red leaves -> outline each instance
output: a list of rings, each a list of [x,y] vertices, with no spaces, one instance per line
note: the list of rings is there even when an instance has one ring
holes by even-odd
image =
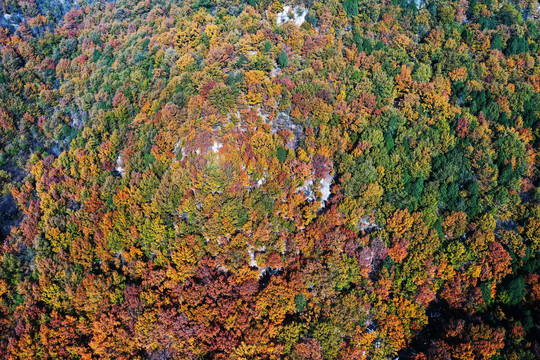
[[[407,249],[409,247],[409,243],[406,239],[402,238],[395,242],[395,243],[389,251],[389,254],[396,263],[399,263],[403,261],[408,254]]]
[[[461,138],[466,138],[469,134],[469,123],[467,119],[463,117],[461,117],[457,120],[456,127],[456,135]]]
[[[499,242],[493,242],[489,248],[489,252],[487,256],[484,260],[482,269],[481,278],[483,280],[489,280],[493,279],[497,282],[501,281],[505,276],[511,273],[511,257],[507,251],[503,247]]]

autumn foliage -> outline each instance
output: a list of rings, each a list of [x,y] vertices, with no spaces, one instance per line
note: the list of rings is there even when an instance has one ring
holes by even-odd
[[[540,16],[536,1],[452,0],[439,1],[361,0],[332,1],[200,0],[177,2],[120,0],[114,3],[85,3],[55,17],[32,0],[1,4],[5,11],[24,13],[20,26],[0,30],[0,350],[0,359],[523,359],[540,358],[540,214],[537,165],[540,106]]]

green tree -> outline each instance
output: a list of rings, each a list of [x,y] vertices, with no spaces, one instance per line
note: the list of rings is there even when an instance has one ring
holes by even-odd
[[[282,51],[278,56],[277,63],[278,61],[278,66],[283,69],[283,68],[287,67],[289,63],[289,59],[287,53],[284,51]]]

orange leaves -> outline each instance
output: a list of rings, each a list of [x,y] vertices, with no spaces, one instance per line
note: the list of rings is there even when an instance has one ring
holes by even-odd
[[[269,225],[267,219],[265,219],[256,229],[252,237],[252,238],[256,245],[260,245],[265,246],[271,240],[272,236]]]
[[[176,65],[177,65],[180,71],[183,71],[185,67],[194,62],[196,62],[191,54],[192,53],[187,53],[182,56],[176,61]]]
[[[399,317],[391,313],[390,312],[381,322],[381,327],[386,336],[386,344],[393,350],[392,353],[397,353],[398,350],[404,347],[405,343],[405,336],[403,326],[401,321]]]
[[[89,343],[95,354],[105,359],[128,359],[135,355],[139,346],[138,340],[130,330],[130,328],[123,325],[121,320],[114,311],[109,313],[103,313],[92,325],[92,337]]]
[[[467,215],[463,212],[453,212],[447,216],[443,223],[443,227],[447,236],[450,238],[454,238],[461,237],[465,232],[467,224]]]
[[[274,141],[272,135],[260,129],[255,132],[251,139],[250,143],[254,153],[259,156],[268,156],[270,152],[274,151]]]
[[[10,113],[3,108],[0,108],[0,128],[3,129],[13,130],[14,128],[14,122],[12,117]]]
[[[260,294],[257,298],[256,303],[256,309],[260,312],[260,316],[267,317],[273,324],[281,324],[285,318],[286,314],[293,311],[295,308],[294,298],[295,294],[283,278],[272,276],[268,285]]]
[[[447,350],[443,352],[448,354],[453,358],[461,360],[467,360],[471,359],[486,360],[493,358],[504,346],[504,330],[496,329],[490,327],[484,324],[472,324],[460,319],[461,320],[453,320],[449,323],[444,325],[443,334],[444,344]]]
[[[312,7],[303,26],[286,25],[277,28],[260,7],[217,4],[215,10],[194,9],[205,1],[154,9],[143,1],[129,12],[105,6],[96,19],[86,10],[67,26],[84,28],[78,40],[45,37],[26,43],[24,26],[11,41],[14,48],[2,50],[2,61],[14,70],[3,79],[8,96],[0,113],[0,126],[26,136],[3,151],[1,164],[9,168],[18,150],[35,152],[28,165],[29,177],[12,191],[25,217],[6,243],[0,268],[0,331],[9,331],[3,344],[13,344],[13,355],[128,359],[137,357],[350,359],[386,358],[405,347],[415,350],[413,337],[426,326],[426,310],[432,303],[483,315],[499,302],[511,272],[540,249],[540,225],[529,197],[535,194],[534,130],[526,125],[534,120],[534,105],[528,115],[521,111],[540,88],[540,82],[532,55],[506,56],[486,48],[496,32],[505,44],[510,33],[502,27],[478,31],[476,14],[463,24],[467,1],[438,5],[436,17],[426,8],[417,13],[379,2],[358,17],[347,18],[342,5],[332,1]],[[496,354],[502,335],[495,329],[479,327],[479,317],[471,327],[466,323],[449,326],[441,338],[429,338],[426,358],[476,358]],[[67,148],[67,116],[79,106],[85,125],[63,155],[40,158],[57,140],[61,151]],[[507,147],[497,139],[504,128],[516,127],[523,149],[502,158]],[[51,40],[58,48],[53,61],[35,56],[34,45],[47,46]],[[503,231],[497,221],[506,209],[514,209],[517,226]],[[500,162],[511,165],[513,189],[502,191]],[[539,299],[538,277],[527,277],[525,301]],[[271,69],[277,55],[283,49],[292,60],[288,69]],[[24,243],[35,255],[35,268],[41,283],[35,282],[32,258],[19,253]],[[460,184],[458,190],[442,194],[447,175]],[[505,125],[492,123],[498,108],[509,116]],[[329,194],[329,176],[333,175],[330,200],[321,208],[321,192]],[[108,18],[119,20],[119,34],[109,33]],[[50,136],[40,152],[37,147],[42,135]],[[528,21],[517,27],[518,33],[528,30]],[[483,300],[482,291],[492,294],[491,302]],[[34,318],[26,313],[42,306]],[[523,327],[514,327],[522,342]],[[37,136],[30,128],[38,118]],[[447,151],[458,154],[454,163]],[[482,221],[480,213],[494,214]],[[479,212],[469,211],[475,201]]]
[[[384,189],[378,183],[372,182],[364,186],[362,196],[360,202],[364,207],[368,208],[372,208],[378,204],[382,197],[384,192]]]
[[[540,251],[540,219],[536,218],[534,218],[529,220],[526,226],[525,233],[527,237],[527,239],[531,242],[532,250],[535,251]]]
[[[390,219],[388,219],[387,226],[388,231],[395,234],[395,236],[400,237],[404,235],[404,233],[410,229],[414,221],[413,217],[409,214],[408,210],[400,210],[396,211]]]
[[[255,91],[249,90],[247,94],[246,95],[247,103],[250,105],[255,105],[261,103],[263,99],[262,97],[262,93]]]
[[[200,36],[200,31],[199,27],[194,24],[187,24],[184,30],[180,30],[176,35],[175,39],[175,43],[178,48],[181,48],[187,45],[188,47],[193,46],[195,42]]]
[[[540,93],[540,75],[533,75],[529,77],[528,82],[533,85],[533,87],[536,93]]]
[[[126,187],[116,192],[118,193],[114,196],[114,200],[116,204],[121,205],[129,205],[129,201],[131,196],[131,193],[130,188]]]
[[[396,263],[399,263],[403,261],[408,254],[407,249],[409,245],[408,241],[402,238],[401,238],[390,248],[389,253],[389,254]]]
[[[261,83],[266,76],[266,75],[263,71],[257,70],[250,70],[245,73],[245,81],[247,85],[255,84],[257,83]]]
[[[263,89],[261,83],[266,76],[265,72],[258,70],[253,70],[245,72],[245,81],[248,92],[246,96],[249,105],[254,105],[262,102],[263,96]]]
[[[68,247],[69,243],[68,238],[67,238],[65,233],[61,232],[58,228],[54,227],[48,229],[46,236],[48,241],[50,241],[51,244],[54,252],[58,252],[62,249],[66,249]]]
[[[405,94],[409,94],[413,88],[412,72],[412,68],[406,65],[402,65],[400,74],[396,75],[395,83],[396,81],[395,89],[398,95]]]
[[[499,242],[493,242],[490,246],[488,256],[484,258],[482,271],[481,276],[481,280],[493,280],[497,282],[501,281],[505,276],[511,273],[511,264],[512,260],[509,254],[502,246]]]
[[[104,203],[103,200],[100,199],[96,193],[94,193],[86,199],[85,204],[85,208],[88,213],[94,213],[102,207]]]
[[[467,78],[467,72],[466,68],[462,67],[460,67],[450,72],[449,75],[450,79],[455,82],[456,81],[465,81]]]

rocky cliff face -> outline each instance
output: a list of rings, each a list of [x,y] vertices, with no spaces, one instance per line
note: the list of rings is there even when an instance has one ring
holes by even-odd
[[[79,7],[92,2],[93,1],[67,0],[17,0],[13,1],[7,0],[0,1],[0,26],[12,32],[16,31],[24,22],[31,22],[34,18],[44,17],[49,26],[53,26],[62,19],[64,15],[72,9]]]

